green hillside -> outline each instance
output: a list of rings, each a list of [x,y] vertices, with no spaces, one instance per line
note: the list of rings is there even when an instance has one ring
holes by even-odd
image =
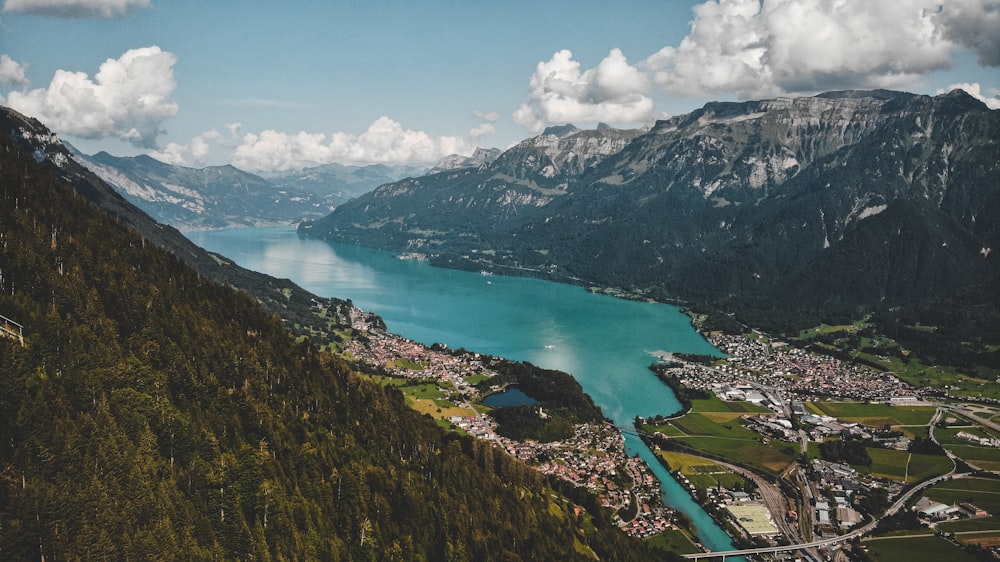
[[[618,532],[594,506],[582,517],[536,471],[480,442],[441,431],[431,420],[407,409],[400,392],[364,381],[343,362],[288,334],[279,316],[267,313],[246,293],[216,284],[101,212],[4,132],[0,132],[0,314],[24,326],[24,340],[0,339],[0,560],[495,560],[652,559],[647,546]]]

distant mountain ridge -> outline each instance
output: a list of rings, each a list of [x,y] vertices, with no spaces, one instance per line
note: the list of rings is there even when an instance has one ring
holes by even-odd
[[[1000,286],[1000,264],[993,253],[1000,243],[1000,114],[960,90],[934,97],[880,90],[832,92],[812,97],[709,104],[693,112],[657,122],[650,131],[554,131],[521,142],[484,167],[389,183],[318,220],[300,225],[302,234],[343,242],[433,254],[435,264],[539,276],[576,283],[616,287],[639,294],[738,312],[760,324],[785,325],[885,313],[941,316],[927,308],[966,298],[996,312],[998,299],[993,287]]]
[[[117,157],[104,152],[89,156],[76,151],[73,156],[129,200],[161,222],[183,229],[198,229],[249,226],[266,226],[296,224],[304,219],[323,217],[338,205],[381,185],[411,175],[419,175],[426,170],[420,167],[395,167],[380,165],[360,167],[333,164],[295,171],[266,174],[267,178],[241,170],[230,165],[193,168],[165,163],[146,155],[131,157]]]
[[[426,174],[432,174],[444,171],[469,167],[476,167],[491,163],[503,152],[497,148],[476,148],[472,155],[468,156],[464,156],[459,154],[453,154],[445,157],[438,161]]]

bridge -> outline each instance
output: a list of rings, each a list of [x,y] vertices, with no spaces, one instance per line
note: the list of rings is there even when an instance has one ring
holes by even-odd
[[[790,552],[803,549],[822,547],[853,539],[873,530],[877,525],[880,519],[876,519],[855,530],[843,535],[805,543],[727,551],[709,552],[681,555],[687,559],[708,559],[717,558],[723,560],[728,556],[740,556],[750,554],[757,554],[783,552]],[[948,473],[923,482],[912,488],[902,495],[892,504],[883,517],[891,515],[902,509],[910,498],[928,487],[950,478],[962,478],[968,476],[968,473],[957,473],[953,470]]]
[[[620,433],[624,434],[628,434],[637,437],[643,437],[634,427],[630,426],[617,425],[616,427]]]
[[[10,338],[18,340],[22,346],[24,345],[23,326],[1,315],[0,316],[0,334]]]
[[[723,560],[728,556],[742,556],[752,554],[758,554],[784,552],[791,552],[811,548],[827,546],[850,539],[860,534],[860,531],[832,538],[804,543],[776,546],[727,551],[708,552],[682,555],[687,559],[710,559],[717,558]]]

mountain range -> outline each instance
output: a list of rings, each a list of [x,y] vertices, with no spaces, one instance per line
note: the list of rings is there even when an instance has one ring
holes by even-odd
[[[426,167],[373,165],[367,166],[347,166],[332,164],[293,171],[275,172],[259,175],[243,171],[230,165],[193,168],[165,163],[146,155],[130,157],[117,157],[104,152],[88,155],[72,150],[73,158],[83,164],[132,203],[161,222],[185,230],[248,226],[267,226],[297,224],[304,219],[323,217],[337,206],[378,186],[401,178],[426,173]]]
[[[815,324],[874,317],[885,330],[897,332],[918,323],[942,328],[935,336],[950,347],[952,355],[985,353],[1000,340],[1000,218],[1000,115],[961,90],[932,97],[890,90],[831,92],[810,97],[709,104],[694,112],[659,121],[650,130],[577,130],[572,125],[525,140],[489,163],[392,182],[340,206],[325,218],[300,224],[301,235],[394,250],[424,252],[436,265],[541,277],[585,285],[616,288],[627,293],[727,314],[750,325],[788,333]]]

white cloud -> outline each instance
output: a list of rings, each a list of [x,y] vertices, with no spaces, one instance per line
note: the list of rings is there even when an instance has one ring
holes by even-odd
[[[58,132],[88,138],[116,137],[141,147],[152,148],[160,131],[160,123],[178,112],[178,105],[168,99],[176,85],[173,74],[176,56],[154,46],[126,51],[120,58],[105,60],[93,80],[84,73],[58,70],[47,88],[9,92],[6,102],[16,110],[37,118]]]
[[[163,149],[149,152],[150,156],[164,162],[181,166],[204,165],[215,146],[233,146],[218,130],[212,129],[194,137],[189,143],[185,144],[173,142],[167,144]]]
[[[364,133],[357,135],[340,132],[332,134],[301,132],[291,134],[272,130],[246,134],[235,150],[232,161],[235,166],[249,170],[287,170],[332,163],[363,165],[379,163],[390,164],[423,164],[432,163],[447,155],[458,153],[468,153],[472,148],[463,138],[448,136],[433,137],[424,132],[404,129],[398,122],[384,116],[375,120]]]
[[[710,1],[696,6],[690,34],[676,47],[666,47],[646,60],[645,65],[654,72],[655,81],[669,93],[677,95],[705,95],[732,93],[747,97],[810,92],[841,88],[903,87],[911,85],[923,75],[950,67],[955,44],[942,33],[940,15],[949,12],[951,4],[945,4],[940,14],[923,9],[928,4],[923,0],[872,2],[868,0],[764,0],[735,0],[722,2]]]
[[[495,123],[499,120],[499,114],[495,112],[484,113],[476,111],[473,114],[476,118],[480,119],[482,122],[469,131],[469,136],[477,140],[483,137],[494,134],[496,131]]]
[[[944,89],[939,89],[937,93],[942,94],[955,89],[961,89],[970,95],[986,104],[989,109],[1000,109],[1000,90],[992,87],[993,97],[987,97],[982,91],[980,83],[959,83],[951,85]]]
[[[29,82],[26,77],[26,73],[27,65],[23,65],[13,60],[6,54],[0,54],[0,86],[7,86],[11,85],[22,86],[27,86]]]
[[[981,65],[1000,66],[1000,0],[946,0],[937,4],[922,0],[875,2],[868,0],[710,0],[694,7],[695,17],[689,34],[676,46],[668,46],[648,58],[642,66],[652,72],[655,82],[669,94],[692,96],[734,94],[743,97],[760,97],[789,93],[811,93],[825,90],[855,88],[908,88],[917,85],[922,76],[952,67],[954,51],[967,47],[976,53]]]
[[[91,17],[107,19],[113,19],[127,15],[136,8],[149,8],[151,4],[150,0],[6,0],[3,10],[4,12],[51,16],[65,18],[84,18]]]
[[[547,124],[572,122],[583,123],[603,121],[618,122],[638,122],[648,119],[652,111],[652,100],[647,94],[650,88],[650,83],[646,75],[637,68],[629,64],[621,50],[615,48],[596,67],[581,72],[581,67],[568,49],[556,52],[549,61],[539,62],[531,79],[529,98],[514,114],[514,120],[534,132],[541,131]]]

